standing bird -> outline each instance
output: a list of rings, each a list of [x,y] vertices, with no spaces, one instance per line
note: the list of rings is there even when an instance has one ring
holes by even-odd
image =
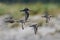
[[[15,22],[13,18],[14,17],[7,17],[9,18],[4,18],[6,19],[5,22],[8,23],[14,23]]]
[[[31,11],[27,8],[24,9],[19,11],[24,12],[25,12],[25,22],[28,20],[29,16],[29,11]]]
[[[45,17],[46,18],[46,22],[47,24],[52,16],[49,15],[48,12],[49,11],[45,11],[45,15],[41,17]]]
[[[25,22],[24,20],[23,20],[18,21],[22,24],[22,29],[24,30],[23,24],[24,26]]]
[[[35,28],[34,29],[35,34],[37,34],[38,26],[37,24],[34,24],[29,27],[31,27]]]

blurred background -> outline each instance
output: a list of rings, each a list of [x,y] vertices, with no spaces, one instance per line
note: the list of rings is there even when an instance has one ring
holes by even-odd
[[[46,8],[48,10],[48,14],[49,12],[50,14],[55,16],[60,13],[60,0],[0,0],[0,15],[3,15],[9,13],[15,18],[18,19],[23,16],[23,13],[19,11],[25,8],[29,8],[31,10],[33,11],[30,11],[30,14],[33,15],[43,14]]]

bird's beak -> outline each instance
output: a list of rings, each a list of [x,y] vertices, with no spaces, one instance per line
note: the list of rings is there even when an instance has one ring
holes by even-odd
[[[21,13],[23,10],[20,10]]]

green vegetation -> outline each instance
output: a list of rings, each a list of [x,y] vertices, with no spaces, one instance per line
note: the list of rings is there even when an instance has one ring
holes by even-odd
[[[0,3],[0,16],[6,14],[11,14],[14,18],[18,20],[19,19],[23,16],[24,16],[24,12],[21,12],[19,11],[27,7],[28,8],[33,11],[30,11],[30,14],[31,16],[43,14],[46,8],[47,10],[48,8],[48,13],[51,15],[55,16],[60,13],[60,5],[51,3],[45,4],[41,3],[37,2],[39,3],[32,4],[28,3],[30,4],[22,4],[18,3],[10,4]],[[17,27],[18,29],[19,23],[15,23],[13,24],[12,24],[11,28],[16,28]],[[41,26],[46,22],[43,20],[38,20],[41,21],[37,24],[40,26]]]
[[[20,12],[20,10],[24,9],[26,7],[30,9],[31,10],[33,11],[30,11],[30,15],[43,14],[46,8],[48,9],[49,14],[54,15],[54,16],[58,13],[60,13],[60,5],[56,4],[49,3],[47,4],[38,3],[32,4],[20,4],[18,3],[14,4],[10,4],[0,3],[0,15],[7,14],[7,13],[11,13],[12,16],[16,19],[17,19],[21,18],[24,14],[23,13],[25,12]]]

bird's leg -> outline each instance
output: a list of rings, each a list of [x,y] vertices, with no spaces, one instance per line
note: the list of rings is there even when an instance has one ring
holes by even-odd
[[[37,28],[34,28],[35,36],[37,33]]]
[[[26,21],[24,20],[23,24],[25,25]]]
[[[52,16],[47,17],[49,18],[49,21]]]
[[[22,24],[22,28],[24,31],[23,22]]]
[[[46,23],[48,23],[48,18],[46,18]]]

